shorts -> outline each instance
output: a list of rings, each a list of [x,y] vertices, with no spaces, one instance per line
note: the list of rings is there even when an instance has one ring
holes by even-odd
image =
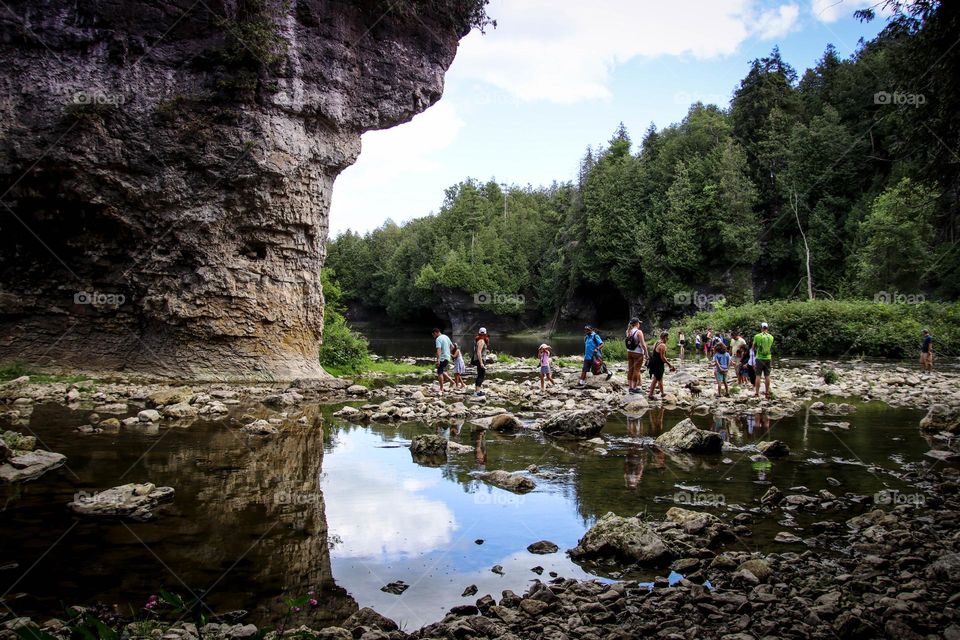
[[[767,360],[757,359],[755,365],[755,369],[756,375],[769,377],[771,370],[771,360]]]
[[[678,343],[679,346],[685,346],[685,340],[679,340]]]
[[[728,372],[722,372],[716,369],[715,373],[715,377],[718,382],[726,382],[727,378]]]
[[[549,365],[545,365],[540,367],[540,373],[544,375],[549,375],[550,373],[550,367]]]
[[[593,358],[587,359],[586,357],[583,361],[582,369],[582,373],[588,373],[592,371],[593,365]]]
[[[436,366],[437,376],[443,375],[449,365],[449,361],[445,360],[441,360],[437,367]]]

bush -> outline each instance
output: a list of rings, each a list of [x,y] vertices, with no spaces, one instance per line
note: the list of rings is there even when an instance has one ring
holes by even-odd
[[[604,340],[602,352],[604,360],[611,361],[626,361],[627,357],[627,349],[623,338],[617,337],[611,337]]]
[[[328,309],[325,315],[325,321],[323,339],[320,350],[319,359],[322,366],[335,375],[358,372],[369,366],[370,361],[367,341],[363,336],[349,328],[344,318],[339,312]]]
[[[822,369],[821,374],[823,379],[826,384],[831,385],[836,384],[839,378],[837,372],[833,369]]]
[[[740,329],[748,343],[759,328],[760,321],[767,321],[775,337],[774,354],[817,357],[860,356],[902,358],[919,352],[922,328],[930,328],[938,353],[955,353],[958,341],[957,328],[960,321],[960,303],[885,304],[864,300],[825,300],[799,301],[782,300],[748,304],[698,313],[678,323],[691,342],[697,332],[704,333],[709,326],[726,334],[733,329]]]

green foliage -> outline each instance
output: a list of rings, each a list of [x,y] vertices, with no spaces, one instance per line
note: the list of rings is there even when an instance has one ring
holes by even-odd
[[[626,345],[623,339],[612,337],[604,340],[602,351],[602,356],[604,360],[618,362],[627,360],[627,352]]]
[[[369,350],[367,340],[348,326],[342,311],[341,302],[343,293],[335,281],[332,269],[325,269],[320,273],[325,299],[324,332],[319,354],[320,364],[336,375],[360,371],[369,365]]]
[[[23,376],[30,376],[30,383],[53,383],[57,382],[74,383],[87,382],[91,379],[87,376],[74,374],[66,375],[39,373],[31,369],[23,361],[15,361],[0,366],[0,382],[8,381]]]
[[[395,321],[421,317],[481,291],[524,295],[525,303],[492,308],[499,313],[539,312],[541,320],[550,321],[571,301],[584,298],[641,302],[651,315],[671,308],[674,295],[687,290],[722,295],[733,305],[771,298],[791,298],[807,289],[806,245],[810,251],[811,288],[817,298],[848,298],[890,289],[949,300],[960,296],[960,252],[954,251],[960,212],[960,166],[949,143],[960,138],[960,48],[953,46],[960,29],[960,14],[937,2],[906,3],[890,0],[887,28],[845,60],[829,45],[820,60],[800,77],[776,50],[750,63],[727,108],[695,103],[680,122],[660,129],[651,124],[636,147],[622,124],[606,143],[586,149],[575,181],[534,189],[468,179],[449,188],[439,213],[400,225],[390,222],[364,236],[347,232],[329,243],[329,264],[338,271],[347,300],[385,311]],[[901,104],[883,94],[922,96],[925,104]],[[470,15],[485,16],[482,2],[463,5]],[[428,6],[403,2],[398,10],[415,13]],[[443,12],[448,0],[436,0],[428,5]]]
[[[839,380],[839,376],[835,369],[829,368],[825,368],[821,370],[821,374],[822,378],[826,384],[831,385],[835,384]]]
[[[708,326],[725,333],[735,329],[741,330],[748,344],[759,330],[760,321],[768,322],[775,339],[773,350],[774,356],[788,355],[818,357],[859,356],[902,358],[918,352],[922,329],[929,328],[942,352],[956,353],[960,338],[957,328],[960,321],[960,303],[886,304],[863,300],[840,301],[824,300],[766,302],[727,307],[709,312],[701,312],[681,322],[680,327],[690,340],[697,332],[703,333]]]

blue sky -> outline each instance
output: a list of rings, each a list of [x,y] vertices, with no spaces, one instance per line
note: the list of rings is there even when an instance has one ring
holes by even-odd
[[[364,134],[360,158],[336,180],[331,207],[331,235],[350,229],[366,233],[390,218],[398,222],[438,211],[446,188],[468,177],[522,186],[572,180],[587,145],[605,144],[621,120],[637,142],[651,121],[659,128],[682,119],[692,101],[726,105],[752,59],[766,55],[775,45],[799,73],[816,62],[829,42],[845,57],[855,51],[859,38],[871,39],[883,25],[882,18],[865,24],[853,19],[854,10],[876,3],[870,0],[685,0],[666,3],[643,0],[597,0],[587,3],[565,0],[491,0],[488,11],[499,25],[483,34],[475,31],[464,39],[447,76],[443,99],[405,125]]]

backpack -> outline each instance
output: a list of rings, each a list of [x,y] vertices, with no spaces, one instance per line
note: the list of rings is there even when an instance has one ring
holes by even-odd
[[[625,345],[628,350],[634,350],[638,348],[640,344],[638,339],[639,331],[636,331],[631,334],[625,337]]]

